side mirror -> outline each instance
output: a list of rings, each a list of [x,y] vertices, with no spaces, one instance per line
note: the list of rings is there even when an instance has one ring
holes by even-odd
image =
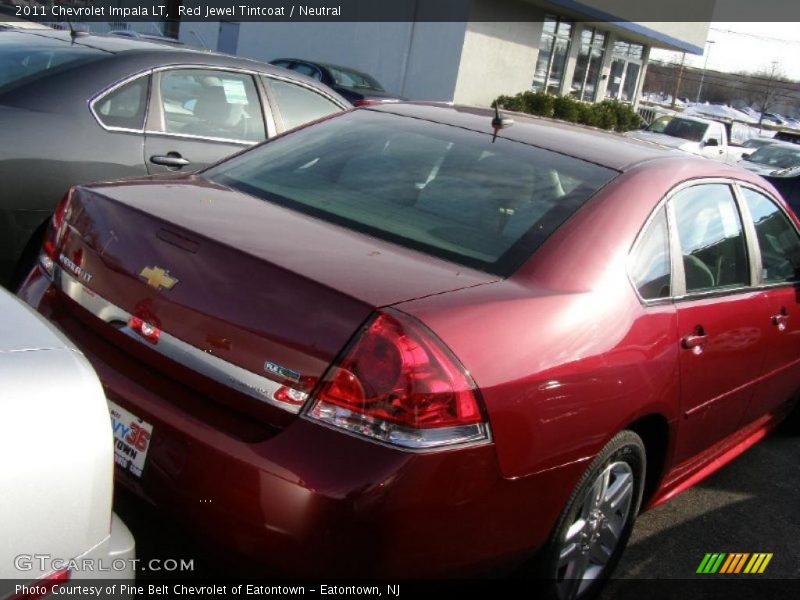
[[[741,159],[745,161],[749,161],[752,153],[743,153],[741,157]]]
[[[704,146],[710,147],[714,147],[719,146],[719,143],[717,139],[713,138],[709,139],[704,142]]]

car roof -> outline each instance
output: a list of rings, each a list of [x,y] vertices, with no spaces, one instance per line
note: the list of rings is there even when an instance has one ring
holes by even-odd
[[[116,35],[107,35],[95,34],[79,31],[73,33],[68,30],[58,30],[57,29],[16,29],[12,31],[15,34],[45,38],[54,42],[62,42],[65,46],[80,46],[114,54],[125,52],[147,51],[166,48],[166,44],[147,39],[128,37]],[[187,48],[174,48],[176,52],[201,52]]]
[[[76,84],[73,70],[59,71],[15,89],[10,93],[23,95],[26,106],[35,106],[38,94],[40,102],[51,102],[48,97],[51,83],[56,81],[63,99],[75,95],[85,98],[87,88],[91,96],[110,85],[133,74],[160,67],[187,66],[241,69],[296,80],[333,98],[343,107],[349,106],[348,102],[329,87],[314,79],[297,72],[288,75],[285,69],[255,60],[142,39],[113,35],[78,34],[74,38],[69,31],[52,30],[46,31],[25,31],[0,28],[0,36],[22,36],[29,38],[47,39],[50,43],[59,45],[63,42],[65,48],[77,45],[95,52],[100,60],[82,68],[80,84]],[[4,102],[10,102],[8,92],[4,92]]]
[[[321,62],[312,60],[297,58],[285,58],[274,59],[271,63],[283,61],[292,62],[298,62],[305,63],[328,69],[335,69],[356,74],[371,79],[375,79],[373,76],[365,72],[348,66],[344,66],[331,63]]]
[[[173,62],[201,63],[205,61],[213,65],[247,68],[260,71],[279,74],[286,72],[264,62],[236,56],[174,44],[168,37],[163,42],[156,40],[151,36],[130,37],[118,35],[107,35],[79,32],[74,35],[68,30],[14,30],[8,29],[2,35],[16,35],[35,36],[58,42],[63,42],[65,46],[80,46],[119,57],[132,57],[149,55],[168,64]],[[296,76],[305,79],[301,73]],[[309,83],[316,81],[308,78]]]
[[[525,114],[502,111],[503,116],[512,116],[515,122],[512,126],[497,130],[498,136],[556,152],[619,171],[623,171],[648,160],[664,158],[688,158],[686,153],[626,137],[620,134],[599,129]],[[429,121],[447,124],[489,134],[495,133],[492,123],[495,112],[491,109],[436,103],[400,102],[396,103],[375,105],[359,110],[369,110],[391,113]]]

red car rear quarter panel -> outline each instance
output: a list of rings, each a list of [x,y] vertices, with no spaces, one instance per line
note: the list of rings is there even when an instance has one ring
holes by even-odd
[[[637,298],[627,275],[628,253],[640,229],[660,199],[676,182],[698,176],[698,162],[676,159],[640,166],[616,179],[559,229],[515,275],[503,282],[400,304],[399,308],[413,314],[434,330],[465,364],[480,389],[487,407],[501,468],[505,477],[521,477],[592,458],[617,431],[644,415],[658,414],[674,425],[679,411],[678,345],[676,315],[673,305],[644,307]]]

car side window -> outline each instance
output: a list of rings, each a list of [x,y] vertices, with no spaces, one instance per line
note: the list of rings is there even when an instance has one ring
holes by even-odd
[[[671,270],[669,240],[669,234],[665,209],[661,208],[640,235],[631,257],[631,277],[642,298],[646,300],[651,300],[671,297]]]
[[[277,79],[270,78],[269,83],[273,93],[286,129],[290,129],[334,113],[342,111],[341,107],[320,94],[305,87]]]
[[[143,76],[119,87],[97,100],[93,106],[97,118],[107,127],[142,130],[145,118],[150,78],[149,76]]]
[[[744,286],[749,284],[749,270],[746,244],[741,220],[730,186],[725,184],[704,184],[685,189],[677,193],[671,200],[676,219],[675,227],[677,231],[682,257],[687,293],[710,291]]]
[[[264,118],[255,82],[251,75],[226,71],[193,69],[168,70],[162,74],[160,84],[161,105],[164,116],[164,131],[169,133],[252,142],[262,141],[266,138]]]
[[[748,208],[754,224],[761,256],[762,280],[766,283],[774,283],[796,281],[800,278],[800,238],[797,231],[788,218],[776,204],[766,196],[749,188],[742,187],[741,191]]]

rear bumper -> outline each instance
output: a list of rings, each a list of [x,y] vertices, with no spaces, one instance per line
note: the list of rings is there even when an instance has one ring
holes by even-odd
[[[372,576],[421,577],[477,574],[516,564],[545,543],[565,500],[583,466],[571,465],[514,481],[502,478],[493,445],[430,453],[409,453],[363,440],[297,417],[282,429],[261,428],[252,435],[227,422],[242,418],[218,407],[217,417],[207,407],[214,402],[151,370],[74,317],[80,309],[41,278],[33,275],[19,294],[63,330],[85,353],[102,381],[109,399],[153,425],[153,434],[141,478],[117,469],[117,482],[181,522],[205,543],[287,574],[310,576]]]

